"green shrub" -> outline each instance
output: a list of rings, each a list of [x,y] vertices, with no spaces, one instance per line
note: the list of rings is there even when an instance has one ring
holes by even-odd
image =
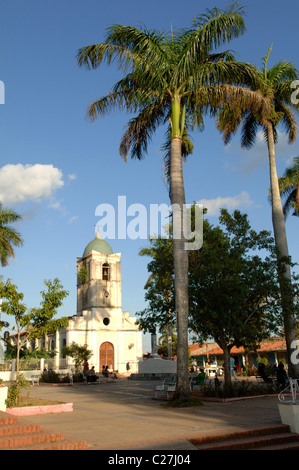
[[[254,396],[266,394],[270,394],[275,392],[275,388],[272,384],[262,383],[261,384],[255,383],[245,380],[241,380],[237,382],[231,382],[231,385],[226,385],[223,381],[217,388],[211,381],[211,383],[203,385],[201,390],[205,396],[220,398],[235,398],[249,396]]]
[[[44,372],[40,377],[40,382],[45,383],[69,383],[71,382],[71,378],[69,374],[65,375],[59,374],[55,372]],[[81,373],[75,373],[77,374],[73,374],[73,382],[83,382],[83,374]]]
[[[45,383],[60,383],[60,375],[55,372],[44,372],[40,377],[40,382]]]
[[[73,375],[73,381],[77,383],[79,382],[83,382],[84,381],[83,377],[83,373],[76,373],[74,374]]]
[[[29,385],[29,382],[24,378],[25,377],[21,374],[17,376],[16,381],[11,384],[8,388],[7,398],[5,402],[7,407],[9,408],[17,406],[19,402],[21,390],[25,388]]]

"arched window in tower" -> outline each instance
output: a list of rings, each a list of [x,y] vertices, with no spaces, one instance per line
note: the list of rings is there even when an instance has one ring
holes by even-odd
[[[105,280],[109,280],[110,278],[110,267],[108,263],[104,263],[102,267],[102,279]]]

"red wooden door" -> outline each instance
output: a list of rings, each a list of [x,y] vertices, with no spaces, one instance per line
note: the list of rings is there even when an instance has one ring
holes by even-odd
[[[114,349],[113,345],[109,342],[104,342],[100,347],[100,369],[101,371],[103,364],[106,368],[107,364],[109,369],[114,370]]]

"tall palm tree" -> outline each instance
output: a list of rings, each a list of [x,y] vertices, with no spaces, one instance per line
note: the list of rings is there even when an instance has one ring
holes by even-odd
[[[23,241],[19,232],[9,224],[14,223],[21,219],[21,216],[14,211],[8,208],[4,208],[0,201],[0,261],[2,267],[7,266],[9,261],[8,261],[10,257],[14,257],[15,253],[13,247],[14,246],[18,247],[23,245]]]
[[[126,161],[130,151],[132,158],[141,159],[146,153],[152,136],[159,126],[170,124],[168,138],[170,142],[170,197],[173,214],[173,245],[178,346],[177,379],[176,398],[190,395],[188,380],[188,254],[185,246],[184,225],[184,216],[185,195],[182,166],[182,138],[187,130],[194,129],[202,124],[204,113],[209,109],[212,114],[223,99],[229,99],[231,95],[241,91],[233,87],[221,88],[221,84],[237,83],[241,84],[251,69],[247,65],[236,62],[231,52],[214,52],[217,47],[244,33],[243,8],[234,2],[223,11],[215,8],[196,18],[191,28],[176,32],[164,33],[156,30],[150,31],[129,26],[116,25],[108,28],[105,43],[82,47],[77,54],[78,65],[93,69],[98,68],[106,58],[108,65],[116,58],[125,76],[115,84],[110,93],[91,104],[88,110],[89,119],[93,120],[115,109],[125,110],[136,115],[129,122],[120,144],[120,155]]]
[[[263,60],[263,66],[261,70],[257,70],[257,78],[251,86],[251,90],[263,95],[269,106],[254,110],[249,110],[237,99],[231,101],[230,106],[224,106],[219,114],[218,121],[218,127],[223,133],[226,144],[241,125],[241,145],[245,148],[251,148],[255,142],[258,130],[261,126],[268,150],[270,175],[270,196],[272,203],[272,219],[275,242],[277,250],[278,267],[280,274],[280,280],[285,334],[288,354],[289,374],[294,377],[299,377],[299,366],[291,363],[292,353],[296,354],[297,347],[296,336],[296,324],[293,306],[293,297],[291,289],[291,273],[289,261],[289,255],[284,216],[280,195],[275,156],[275,145],[278,136],[277,128],[280,123],[288,134],[289,144],[296,140],[296,123],[294,111],[299,110],[299,105],[294,104],[291,99],[292,90],[291,85],[294,80],[298,78],[298,72],[292,63],[286,61],[280,62],[268,69],[267,64],[272,46]]]
[[[283,211],[286,218],[290,210],[294,210],[292,215],[299,216],[299,157],[295,157],[293,160],[293,164],[288,167],[285,171],[283,177],[279,178],[279,187],[281,196],[286,199],[283,205]]]

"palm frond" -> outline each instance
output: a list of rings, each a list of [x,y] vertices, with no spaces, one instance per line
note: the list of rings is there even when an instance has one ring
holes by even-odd
[[[279,180],[279,188],[281,196],[284,200],[283,209],[285,217],[289,214],[290,210],[294,209],[293,215],[299,216],[299,157],[295,157],[292,164],[288,167],[286,169],[283,176]]]
[[[99,116],[103,117],[117,109],[120,110],[124,108],[129,111],[131,106],[128,106],[128,97],[122,93],[116,93],[112,92],[98,100],[94,101],[88,108],[87,112],[87,116],[91,121],[95,121]]]
[[[85,67],[88,69],[97,69],[105,59],[109,66],[113,60],[117,60],[121,69],[127,71],[129,67],[138,67],[141,63],[143,68],[150,68],[154,62],[157,66],[163,56],[167,54],[163,48],[163,44],[165,38],[163,34],[157,31],[152,31],[142,30],[132,26],[114,25],[108,28],[107,27],[106,40],[104,43],[87,46],[80,48],[77,53],[77,62],[80,67]]]
[[[123,47],[111,44],[104,44],[96,44],[88,46],[85,46],[79,49],[76,56],[78,66],[87,68],[89,70],[93,69],[97,69],[102,63],[105,59],[109,65],[112,63],[113,59],[118,59],[120,68],[122,67],[126,68],[133,64],[136,59],[137,61],[137,55],[131,51]]]
[[[224,12],[216,8],[212,10],[207,9],[205,14],[199,16],[195,19],[193,27],[180,32],[176,37],[176,41],[181,45],[179,56],[180,58],[176,68],[177,73],[179,72],[184,78],[184,80],[192,74],[193,69],[204,61],[207,61],[208,55],[210,61],[229,60],[234,60],[234,55],[230,52],[222,53],[222,56],[218,54],[212,54],[212,51],[217,49],[221,45],[237,37],[245,32],[245,26],[243,18],[244,11],[242,7],[238,7],[236,3],[232,3]]]
[[[295,80],[298,76],[298,72],[294,65],[292,63],[285,61],[281,62],[279,62],[273,66],[268,70],[268,80],[275,86],[287,81],[291,81]]]
[[[280,113],[281,118],[280,120],[284,127],[288,136],[288,139],[289,143],[293,143],[296,139],[297,133],[297,124],[296,119],[294,114],[289,107],[277,99],[275,102],[275,109],[277,113]]]
[[[243,123],[241,134],[241,146],[244,148],[248,148],[252,147],[255,141],[259,125],[253,114],[250,112],[245,117]]]
[[[212,49],[217,49],[219,46],[236,38],[245,33],[246,29],[243,17],[245,13],[244,7],[235,2],[233,2],[223,11],[218,8],[206,9],[206,13],[200,15],[195,19],[194,28],[190,32],[193,37],[193,41],[202,47],[209,53]]]
[[[130,150],[131,150],[131,158],[142,159],[147,152],[148,145],[151,140],[153,134],[159,125],[165,122],[169,113],[169,107],[166,102],[154,102],[140,110],[137,116],[129,121],[127,129],[122,138],[119,150],[122,158],[126,161]]]
[[[293,215],[299,216],[299,208],[296,208],[296,198],[297,188],[296,188],[291,191],[289,191],[289,193],[283,204],[283,212],[285,216],[285,219],[289,214],[292,209],[293,211]],[[287,192],[284,192],[284,194],[287,194]]]
[[[232,135],[236,133],[240,125],[242,125],[242,146],[249,147],[253,144],[256,133],[256,127],[253,123],[253,116],[259,126],[269,114],[271,107],[268,101],[260,91],[254,91],[248,88],[238,86],[224,85],[217,88],[219,97],[216,97],[215,108],[220,108],[217,119],[217,128],[222,132],[224,141],[227,144],[231,139]]]
[[[19,247],[23,245],[23,240],[19,232],[13,227],[10,224],[21,220],[21,216],[14,211],[8,208],[3,207],[2,203],[0,203],[0,262],[2,266],[8,266],[8,259],[15,256],[13,246]]]

